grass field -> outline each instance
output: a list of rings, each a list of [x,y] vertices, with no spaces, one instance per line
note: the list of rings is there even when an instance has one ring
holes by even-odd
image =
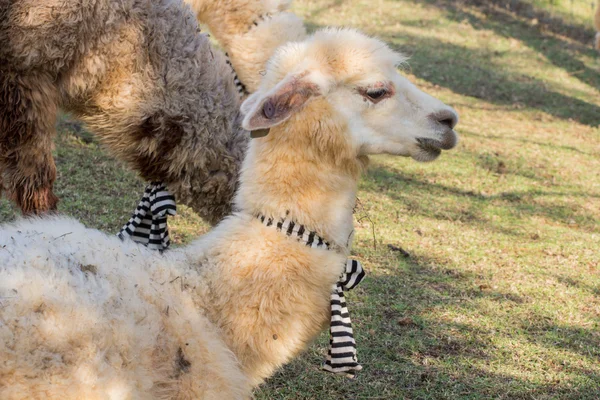
[[[572,13],[569,0],[511,0],[512,8],[498,6],[509,1],[403,0],[297,0],[295,8],[312,30],[327,25],[353,26],[377,36],[411,56],[405,72],[420,87],[455,107],[460,114],[461,144],[434,163],[420,164],[405,158],[373,157],[370,169],[362,181],[354,253],[367,269],[368,278],[348,296],[363,370],[354,382],[320,372],[319,366],[326,352],[326,333],[299,359],[289,364],[255,392],[258,399],[600,399],[600,57],[591,48],[592,36],[590,2],[575,1]],[[114,232],[129,218],[145,185],[100,149],[88,134],[64,118],[59,122],[56,155],[60,173],[57,183],[61,211],[76,216],[90,226]],[[209,228],[192,212],[182,207],[170,227],[176,242],[183,243]],[[0,203],[0,221],[13,220],[16,211],[6,202]],[[388,248],[389,244],[405,250],[409,255]],[[552,20],[544,20],[545,10],[551,10]]]

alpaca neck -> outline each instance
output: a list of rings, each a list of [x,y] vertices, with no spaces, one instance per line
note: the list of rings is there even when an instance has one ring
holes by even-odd
[[[215,229],[223,232],[223,241],[212,241],[210,251],[223,260],[216,274],[209,274],[206,314],[222,331],[225,342],[239,360],[250,381],[256,385],[304,349],[320,332],[330,316],[330,297],[332,288],[344,269],[352,226],[352,212],[355,202],[358,173],[362,164],[348,142],[343,121],[336,120],[325,102],[320,104],[315,99],[312,111],[306,108],[304,115],[271,129],[267,137],[251,140],[241,172],[235,202],[241,218],[227,219]],[[329,242],[336,251],[326,251],[305,246],[270,227],[261,227],[254,218],[259,213],[268,218],[286,217]],[[319,114],[314,109],[327,110],[327,115]]]
[[[226,323],[220,323],[229,346],[239,359],[243,369],[253,384],[258,384],[282,365],[288,362],[301,351],[317,336],[327,322],[331,312],[329,303],[332,287],[339,278],[345,264],[349,242],[353,230],[352,217],[357,185],[356,177],[344,168],[332,164],[321,154],[317,161],[310,156],[314,149],[307,148],[296,140],[285,140],[289,133],[276,128],[267,137],[252,140],[241,173],[239,190],[236,196],[236,206],[242,214],[255,216],[259,213],[275,220],[285,217],[309,231],[314,231],[331,245],[331,251],[318,250],[301,244],[296,240],[288,240],[285,233],[269,227],[257,229],[256,221],[247,225],[246,218],[242,219],[242,228],[236,236],[240,243],[229,241],[226,248],[236,251],[248,243],[259,245],[262,251],[249,251],[250,256],[226,270],[218,278],[214,287],[226,288],[227,293],[236,292],[235,311],[221,310],[210,311],[227,316]],[[237,276],[242,276],[244,284],[253,289],[245,292],[230,287],[239,287]]]
[[[327,154],[314,148],[303,139],[308,137],[301,132],[291,132],[287,127],[275,127],[266,138],[252,140],[250,145],[240,178],[240,187],[236,199],[236,207],[243,212],[255,215],[259,213],[276,219],[287,216],[297,223],[307,226],[338,247],[347,248],[353,229],[353,220],[352,213],[355,203],[357,187],[357,176],[354,164],[359,164],[358,159],[342,163],[327,160]]]
[[[246,33],[260,17],[268,12],[260,1],[248,2],[241,7],[236,8],[232,8],[224,2],[214,2],[202,0],[186,0],[192,10],[196,15],[198,20],[206,24],[211,32],[219,41],[223,46],[228,47],[234,39],[236,35],[240,35]]]

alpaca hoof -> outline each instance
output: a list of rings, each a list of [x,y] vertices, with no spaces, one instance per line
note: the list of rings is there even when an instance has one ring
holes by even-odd
[[[17,189],[11,197],[20,208],[23,215],[39,215],[54,211],[57,209],[58,198],[54,194],[51,187],[49,188],[43,188],[35,190],[23,188]]]

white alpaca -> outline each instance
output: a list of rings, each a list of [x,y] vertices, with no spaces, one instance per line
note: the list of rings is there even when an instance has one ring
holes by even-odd
[[[74,220],[59,217],[25,220],[1,228],[0,235],[0,399],[241,399],[251,397],[251,389],[304,349],[328,323],[330,291],[343,270],[353,230],[352,217],[358,178],[369,154],[384,153],[409,156],[426,162],[456,144],[456,114],[450,107],[418,90],[394,69],[404,59],[379,41],[350,30],[323,30],[301,43],[288,44],[277,51],[257,92],[243,104],[246,130],[271,129],[267,136],[252,141],[243,165],[236,201],[237,211],[191,245],[160,254],[82,226]],[[284,216],[329,241],[329,249],[308,246],[272,226],[266,226],[256,216],[260,214],[277,222]]]

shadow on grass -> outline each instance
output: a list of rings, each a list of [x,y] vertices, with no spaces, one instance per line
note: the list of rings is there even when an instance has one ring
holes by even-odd
[[[491,195],[484,195],[477,192],[443,184],[426,182],[416,175],[387,166],[373,165],[367,172],[367,178],[363,183],[361,189],[388,196],[392,200],[400,202],[411,212],[444,220],[459,221],[466,224],[512,236],[523,236],[523,231],[509,228],[485,217],[487,209],[494,208],[509,221],[526,217],[542,217],[564,225],[573,220],[572,228],[588,232],[600,232],[600,221],[592,214],[568,204],[545,204],[540,200],[547,196],[562,197],[600,198],[599,195],[584,192],[578,193],[538,189],[525,191],[509,191]],[[434,209],[429,203],[419,200],[425,198],[442,198],[451,196],[457,199],[453,202],[437,201]],[[533,179],[541,180],[533,170],[520,175]],[[414,193],[420,194],[415,198]],[[512,173],[508,170],[505,174]]]
[[[543,30],[572,39],[586,45],[591,45],[593,37],[595,33],[589,25],[589,27],[574,23],[570,23],[562,18],[557,16],[552,16],[549,12],[523,0],[463,0],[455,1],[451,3],[446,0],[427,0],[435,4],[442,4],[453,7],[462,6],[466,4],[478,7],[487,10],[485,11],[494,10],[497,12],[509,12],[524,18],[536,21],[535,28],[539,30]]]
[[[549,323],[543,319],[540,323],[533,325],[529,323],[523,324],[521,328],[527,335],[531,342],[547,347],[552,346],[578,354],[585,357],[600,358],[600,334],[596,330],[582,327],[561,325]]]
[[[471,132],[468,132],[468,136],[473,137],[484,139],[496,139],[502,141],[514,141],[525,144],[529,145],[530,144],[534,145],[548,148],[554,150],[564,150],[573,152],[588,156],[596,157],[600,157],[600,153],[584,151],[578,148],[573,146],[563,145],[556,143],[559,141],[553,142],[544,142],[527,139],[523,137],[511,137],[495,135],[484,135]],[[461,104],[461,107],[469,107],[469,106]]]
[[[562,284],[568,287],[574,287],[586,291],[590,293],[594,296],[600,296],[600,283],[595,285],[592,281],[591,283],[586,275],[582,276],[578,279],[571,277],[563,275],[552,275],[556,280]],[[600,336],[600,331],[598,331],[596,335]],[[600,266],[600,263],[596,264]]]
[[[438,40],[403,34],[383,36],[385,40],[393,42],[401,41],[403,50],[409,49],[411,72],[420,78],[440,86],[449,88],[456,93],[482,99],[500,105],[521,105],[540,110],[559,118],[567,120],[574,120],[586,125],[597,126],[600,122],[600,106],[550,90],[544,81],[527,75],[504,72],[501,65],[488,65],[492,62],[490,52],[485,49],[475,49],[448,43],[443,43]]]
[[[600,87],[600,73],[588,67],[574,56],[579,53],[593,57],[598,57],[592,46],[593,31],[577,25],[569,24],[559,18],[549,16],[548,13],[520,0],[503,1],[499,0],[468,0],[459,2],[444,0],[437,0],[430,2],[449,11],[447,16],[458,23],[466,19],[473,27],[479,30],[491,30],[501,37],[517,39],[544,56],[557,67],[565,70],[572,76],[584,83],[596,88]],[[486,16],[485,21],[471,12],[464,4],[474,6]],[[583,45],[577,45],[567,41],[564,37],[568,37],[583,43]],[[531,25],[530,20],[536,20],[538,25]],[[596,125],[600,122],[597,117]],[[505,28],[510,24],[510,29]]]
[[[558,324],[550,317],[535,309],[533,300],[526,296],[494,290],[479,284],[481,276],[452,269],[438,260],[431,260],[424,256],[416,255],[407,260],[399,259],[401,270],[390,275],[371,274],[361,292],[369,301],[368,308],[361,311],[367,322],[365,328],[385,335],[379,348],[370,349],[374,355],[395,353],[392,359],[402,362],[410,362],[413,376],[408,388],[426,387],[436,393],[443,393],[445,388],[455,396],[469,393],[476,399],[486,394],[511,393],[508,398],[530,398],[530,394],[561,396],[560,398],[595,398],[600,378],[597,372],[580,368],[576,361],[581,356],[594,359],[600,356],[600,335],[592,329]],[[504,362],[511,365],[514,361],[508,347],[499,347],[496,341],[498,337],[537,345],[544,351],[564,350],[572,356],[560,366],[582,380],[579,387],[573,387],[571,382],[560,382],[550,385],[492,373],[486,370],[464,367],[484,363]],[[485,319],[488,308],[496,310],[527,310],[527,322],[507,317],[503,322],[506,326],[495,323],[459,323],[440,319],[439,315],[451,309],[453,314]],[[395,338],[400,342],[392,349],[386,348]],[[368,336],[361,339],[373,345]],[[381,363],[374,358],[370,362]],[[535,365],[537,360],[528,360]],[[379,296],[368,295],[379,292]],[[489,304],[481,308],[482,302]]]
[[[592,359],[600,354],[600,336],[593,331],[576,326],[560,326],[535,308],[534,301],[526,296],[494,290],[479,285],[482,277],[472,273],[456,270],[441,262],[417,254],[408,258],[377,254],[388,259],[388,267],[383,271],[379,268],[369,273],[363,282],[348,298],[361,362],[364,366],[357,380],[349,381],[319,372],[318,367],[327,348],[325,335],[301,358],[293,362],[268,381],[269,394],[278,393],[283,398],[332,398],[361,399],[360,393],[372,393],[374,399],[470,399],[493,398],[520,399],[543,398],[578,399],[596,399],[600,375],[578,363],[582,356]],[[527,369],[545,368],[555,363],[558,369],[548,373],[558,378],[537,380],[530,378]],[[527,314],[529,323],[523,324],[518,317],[505,317],[501,322],[486,314],[491,307],[498,314],[514,312],[518,315]],[[539,352],[524,353],[527,360],[520,359],[512,352],[532,344],[539,348]],[[509,366],[515,375],[502,374],[502,365]],[[457,322],[459,315],[465,315],[465,322]],[[502,345],[502,340],[511,342],[511,346]],[[494,320],[479,323],[478,318]],[[298,374],[306,377],[298,382]]]

